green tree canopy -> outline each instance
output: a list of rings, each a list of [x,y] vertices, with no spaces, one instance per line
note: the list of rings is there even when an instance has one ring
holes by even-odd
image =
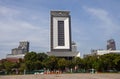
[[[25,58],[24,56],[25,61],[33,61],[33,62],[37,60],[37,56],[36,52],[28,52],[25,56]]]
[[[37,60],[38,60],[42,62],[44,60],[49,56],[44,53],[38,53],[37,56]]]
[[[44,60],[44,66],[48,69],[53,70],[58,68],[58,63],[57,65],[58,59],[58,58],[54,56],[49,56],[48,58]]]
[[[67,60],[63,59],[65,58],[60,58],[59,57],[58,61],[57,65],[58,63],[58,68],[62,70],[62,71],[66,69],[64,68],[67,67]]]

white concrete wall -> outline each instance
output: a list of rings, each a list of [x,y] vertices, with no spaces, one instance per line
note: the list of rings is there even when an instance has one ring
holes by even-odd
[[[102,55],[110,53],[119,53],[120,55],[120,50],[97,50],[97,55]]]
[[[70,41],[69,30],[70,32],[69,27],[69,18],[67,17],[53,17],[53,49],[70,49]],[[65,45],[63,46],[58,46],[58,21],[64,21],[64,38],[65,40],[64,39]]]
[[[8,58],[22,58],[23,59],[25,55],[26,54],[21,54],[15,55],[9,54],[5,57]]]

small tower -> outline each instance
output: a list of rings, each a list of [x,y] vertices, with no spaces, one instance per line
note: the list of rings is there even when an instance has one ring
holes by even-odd
[[[111,39],[107,41],[107,50],[116,50],[116,47],[114,39]]]

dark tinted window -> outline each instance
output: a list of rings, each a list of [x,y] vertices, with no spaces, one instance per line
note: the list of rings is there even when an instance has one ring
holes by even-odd
[[[58,46],[64,46],[64,21],[58,21]]]

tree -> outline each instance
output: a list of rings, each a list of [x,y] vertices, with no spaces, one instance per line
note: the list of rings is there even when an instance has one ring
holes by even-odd
[[[62,70],[62,73],[65,69],[66,66],[67,68],[67,62],[64,58],[60,58],[59,60],[58,58],[58,62],[57,65],[58,63],[58,68]]]
[[[0,71],[4,69],[4,66],[1,62],[0,65]]]
[[[23,73],[26,68],[26,67],[25,63],[20,63],[20,65],[19,70],[21,74]]]
[[[2,59],[0,63],[0,71],[5,69],[4,63],[8,60],[5,59]]]
[[[18,64],[11,62],[7,61],[3,63],[5,64],[4,65],[6,70],[8,74],[12,73],[12,69],[16,69],[17,65]]]
[[[67,67],[70,69],[75,67],[75,63],[71,60],[67,60]]]
[[[37,60],[37,56],[36,52],[30,52],[26,54],[24,58],[25,60],[26,70],[30,71],[35,69],[35,63]]]
[[[102,65],[101,69],[103,66],[104,70],[110,70],[114,68],[115,68],[114,59],[116,58],[116,54],[114,54],[110,53],[112,54],[106,54],[101,56],[100,59],[102,61]]]
[[[42,62],[44,60],[49,56],[44,53],[38,53],[37,56],[37,60],[38,60]]]
[[[72,61],[73,62],[75,66],[77,66],[81,65],[82,61],[83,60],[79,57],[74,57]]]
[[[92,68],[92,64],[93,60],[92,62],[92,56],[88,56],[84,58],[84,63],[85,67],[83,68],[87,69],[91,69]]]
[[[99,56],[95,55],[96,56],[88,56],[83,59],[84,63],[84,67],[87,71],[87,69],[92,69],[93,68],[97,70],[98,72],[100,63],[99,59]]]
[[[48,69],[53,70],[58,69],[58,63],[57,65],[58,60],[59,59],[54,56],[49,56],[48,58],[43,61],[44,62],[44,66]]]
[[[39,70],[44,68],[43,63],[41,61],[37,60],[34,64],[35,64],[35,70]]]
[[[26,54],[24,58],[26,62],[27,61],[31,61],[35,62],[37,60],[37,56],[36,52],[30,52]]]
[[[119,72],[120,70],[120,55],[117,55],[117,56],[114,60],[113,62],[115,63],[115,70],[116,68]]]
[[[35,62],[28,60],[29,61],[25,61],[26,69],[26,70],[31,71],[35,69],[35,63],[34,65]]]

